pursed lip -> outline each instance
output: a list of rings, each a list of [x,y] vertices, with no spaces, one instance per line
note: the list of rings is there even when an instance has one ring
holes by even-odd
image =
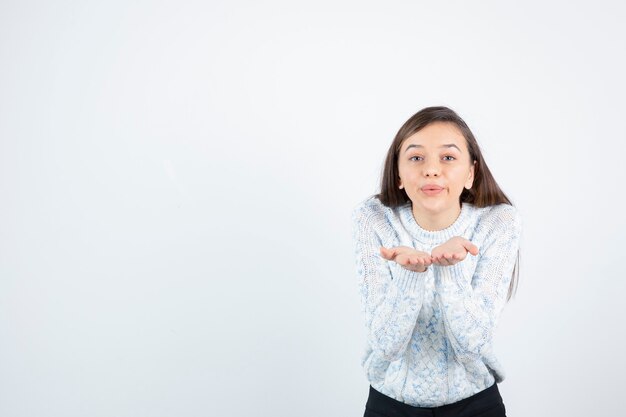
[[[440,190],[444,188],[435,184],[428,184],[420,188],[423,190]]]

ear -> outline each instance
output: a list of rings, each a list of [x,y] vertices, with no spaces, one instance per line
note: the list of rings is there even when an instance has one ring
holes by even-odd
[[[474,161],[470,168],[470,172],[469,173],[468,178],[465,184],[465,188],[470,189],[472,186],[474,179],[476,161]]]

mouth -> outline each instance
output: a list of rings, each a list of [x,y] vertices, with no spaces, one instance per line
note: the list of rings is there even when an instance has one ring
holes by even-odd
[[[426,186],[421,188],[422,192],[427,195],[436,195],[440,193],[443,189],[442,187],[432,186]]]

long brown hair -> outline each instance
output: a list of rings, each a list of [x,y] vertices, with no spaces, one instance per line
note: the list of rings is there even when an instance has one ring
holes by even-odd
[[[391,144],[387,154],[382,174],[380,192],[374,195],[385,205],[392,208],[402,205],[411,201],[404,189],[399,189],[400,180],[398,166],[399,151],[404,140],[433,122],[449,122],[455,124],[465,138],[471,161],[475,161],[474,172],[474,186],[469,190],[464,188],[460,196],[460,203],[465,202],[472,204],[479,208],[504,203],[512,205],[509,199],[501,189],[493,177],[483,157],[476,139],[466,123],[458,114],[449,108],[442,106],[425,107],[409,118],[400,128]],[[519,269],[520,251],[518,250],[517,257],[507,297],[508,302],[516,291],[519,278]]]

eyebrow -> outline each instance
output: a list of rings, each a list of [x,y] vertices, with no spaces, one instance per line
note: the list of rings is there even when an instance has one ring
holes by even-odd
[[[440,148],[449,148],[453,147],[460,151],[461,153],[461,151],[457,145],[453,144],[443,144],[445,145],[441,145]],[[411,148],[415,147],[416,148],[423,148],[423,145],[415,144],[411,144],[405,149],[405,153]]]

